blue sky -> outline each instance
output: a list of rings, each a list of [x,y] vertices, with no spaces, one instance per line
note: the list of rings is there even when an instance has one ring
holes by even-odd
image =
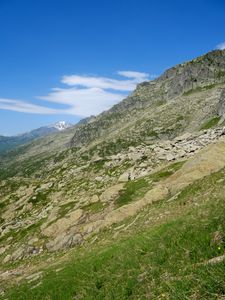
[[[152,79],[160,74],[166,69],[174,65],[193,58],[216,48],[219,44],[224,48],[225,38],[225,0],[191,0],[187,1],[169,0],[154,1],[150,0],[42,0],[35,1],[25,0],[0,0],[0,134],[11,135],[26,131],[61,120],[65,120],[74,123],[84,117],[101,112],[119,101],[132,91],[139,82]]]

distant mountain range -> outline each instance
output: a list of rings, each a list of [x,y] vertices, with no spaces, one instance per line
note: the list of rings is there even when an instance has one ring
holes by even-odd
[[[52,133],[62,131],[69,128],[73,126],[72,124],[67,123],[64,121],[60,121],[53,124],[46,126],[41,127],[37,129],[35,129],[29,132],[14,136],[0,136],[0,153],[3,153],[12,149],[17,146],[24,144],[37,138],[45,136]]]

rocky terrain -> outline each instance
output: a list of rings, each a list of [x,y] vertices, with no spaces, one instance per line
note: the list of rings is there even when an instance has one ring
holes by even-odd
[[[151,267],[140,271],[133,289],[140,283],[145,291],[142,298],[137,298],[134,291],[130,292],[122,291],[108,297],[101,284],[101,280],[87,293],[87,287],[77,294],[57,297],[43,289],[50,278],[42,279],[50,267],[58,274],[63,266],[72,261],[73,254],[79,258],[75,265],[85,256],[85,262],[89,260],[92,252],[102,253],[104,261],[104,251],[113,247],[110,243],[117,243],[117,249],[137,238],[135,245],[144,242],[140,234],[153,236],[153,229],[159,227],[164,237],[163,228],[171,222],[184,222],[183,235],[188,225],[198,224],[197,210],[204,222],[210,221],[208,215],[214,212],[203,205],[213,205],[217,200],[217,208],[224,209],[225,135],[225,51],[216,50],[191,61],[176,66],[168,70],[156,80],[139,84],[134,92],[120,103],[98,116],[90,118],[65,131],[52,134],[29,143],[1,156],[0,167],[0,256],[1,264],[0,271],[1,295],[3,299],[31,299],[26,289],[32,287],[36,292],[39,286],[43,294],[32,296],[38,299],[207,299],[223,299],[225,292],[221,277],[216,273],[222,283],[205,297],[207,288],[199,286],[199,290],[191,290],[192,294],[175,294],[172,288],[160,286],[161,290],[154,287],[154,294],[151,298],[147,296],[148,285],[144,283]],[[211,250],[203,257],[197,255],[199,261],[193,262],[202,266],[215,264],[218,271],[224,262],[225,244],[224,219],[218,215],[218,221],[213,223],[205,242]],[[182,258],[182,263],[190,258],[191,252],[200,254],[201,250],[192,250],[185,244],[187,258]],[[192,270],[189,275],[182,274],[183,279],[196,273]],[[182,226],[176,226],[173,232],[178,232]],[[157,242],[154,243],[164,250],[164,245]],[[19,285],[23,290],[15,290],[15,284]],[[199,244],[193,237],[194,248]],[[169,276],[164,269],[161,276]],[[136,248],[134,257],[140,257]],[[154,285],[152,279],[148,278],[148,283]],[[79,268],[83,271],[84,262]],[[192,221],[184,221],[190,217]],[[143,251],[148,252],[147,247]]]

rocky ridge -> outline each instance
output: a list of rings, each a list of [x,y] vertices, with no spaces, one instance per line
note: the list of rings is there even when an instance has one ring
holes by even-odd
[[[221,94],[221,89],[225,82],[225,50],[215,50],[191,61],[176,66],[168,70],[158,78],[152,81],[139,84],[134,92],[124,100],[107,111],[101,114],[91,123],[85,124],[77,129],[74,136],[71,141],[72,147],[78,147],[89,143],[97,139],[106,138],[118,140],[120,137],[129,141],[130,136],[139,143],[147,135],[155,138],[164,136],[168,138],[181,134],[187,128],[192,131],[200,129],[202,124],[211,116],[222,111],[218,112],[218,101]],[[209,104],[205,105],[206,98],[211,99]],[[158,132],[154,130],[154,127],[162,128]],[[194,110],[199,116],[192,116]],[[198,101],[194,98],[197,92]],[[180,107],[174,107],[178,102]]]

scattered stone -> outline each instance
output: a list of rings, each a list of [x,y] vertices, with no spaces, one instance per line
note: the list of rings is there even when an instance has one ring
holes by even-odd
[[[103,179],[103,177],[101,176],[97,176],[96,178],[95,176],[95,181],[101,182]]]
[[[180,142],[181,141],[190,139],[192,136],[192,134],[190,133],[186,133],[182,135],[175,138],[174,141],[176,142]]]
[[[40,192],[46,190],[47,190],[52,187],[54,183],[52,182],[47,183],[43,184],[39,187],[41,188],[36,189],[36,192]]]
[[[131,168],[129,169],[125,172],[119,177],[118,182],[126,182],[130,179],[131,180],[135,179],[134,168]]]
[[[218,246],[223,245],[224,241],[224,237],[222,233],[218,230],[219,231],[215,231],[212,235],[211,244],[218,245]]]
[[[215,257],[211,259],[204,263],[206,265],[215,264],[223,262],[225,259],[225,255],[220,255],[222,256]]]
[[[166,159],[167,161],[171,161],[175,160],[175,156],[169,153],[169,154],[166,155]]]
[[[6,248],[4,247],[0,247],[0,255],[2,255],[6,250]]]
[[[99,199],[98,195],[93,195],[89,201],[89,203],[95,203],[99,201]]]
[[[3,263],[9,263],[7,262],[11,261],[11,259],[12,259],[10,254],[6,255],[7,256],[3,259]]]

